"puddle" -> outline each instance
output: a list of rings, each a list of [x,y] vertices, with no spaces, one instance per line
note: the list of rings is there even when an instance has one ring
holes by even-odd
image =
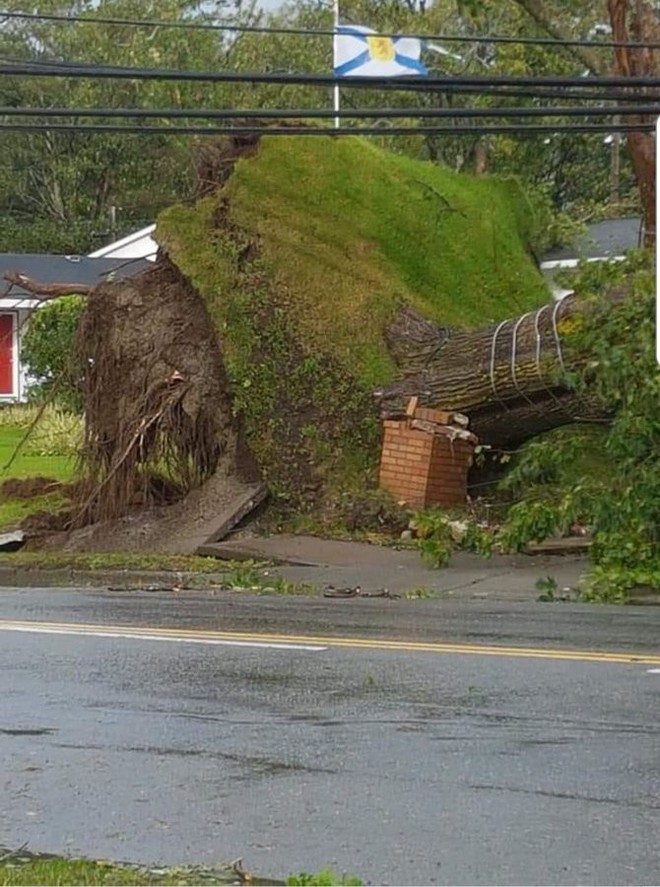
[[[11,736],[38,736],[51,734],[56,732],[56,728],[0,728],[0,734]]]

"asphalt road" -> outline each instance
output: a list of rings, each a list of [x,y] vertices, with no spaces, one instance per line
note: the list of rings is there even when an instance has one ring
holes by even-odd
[[[658,884],[660,873],[656,840],[660,821],[660,613],[659,609],[475,602],[293,599],[203,594],[110,594],[105,591],[0,590],[0,782],[3,796],[0,845],[15,846],[29,840],[31,849],[150,862],[216,862],[241,856],[249,869],[275,877],[331,865],[374,884]]]

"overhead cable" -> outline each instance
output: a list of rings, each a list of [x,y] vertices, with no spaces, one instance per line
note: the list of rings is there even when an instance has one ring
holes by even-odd
[[[141,126],[133,125],[56,123],[30,124],[0,122],[0,132],[42,133],[47,132],[131,134],[148,135],[264,136],[274,135],[285,136],[401,136],[428,135],[452,137],[462,135],[509,135],[513,136],[536,135],[549,135],[557,133],[595,133],[608,134],[616,132],[651,132],[655,130],[655,123],[619,123],[487,125],[467,126],[419,126],[397,127],[376,126],[362,127],[310,127],[298,125],[282,126]]]
[[[336,110],[329,108],[272,109],[200,108],[111,108],[51,107],[47,108],[0,106],[0,116],[27,118],[60,118],[64,117],[122,119],[194,119],[227,120],[270,119],[274,120],[307,119],[333,119],[337,117],[351,119],[388,119],[409,118],[428,119],[495,118],[651,116],[660,117],[660,103],[654,105],[570,106],[531,107],[527,106],[503,107],[473,107],[427,108],[411,107],[389,108],[343,108]]]
[[[132,67],[79,63],[9,60],[5,58],[0,64],[0,74],[9,75],[98,79],[116,79],[238,83],[250,84],[301,85],[325,87],[338,86],[345,88],[365,88],[365,77],[338,77],[328,74],[303,74],[284,72],[203,71]],[[563,76],[545,76],[535,77],[515,75],[485,76],[481,75],[437,76],[426,77],[399,77],[369,78],[369,88],[407,90],[421,87],[425,90],[443,89],[452,84],[468,86],[521,86],[555,88],[567,87],[592,88],[660,88],[660,77],[591,76],[587,77]]]
[[[51,13],[33,13],[10,11],[0,11],[0,18],[72,24],[100,24],[130,27],[158,28],[244,33],[313,36],[334,36],[334,29],[326,29],[257,25],[244,25],[228,22],[221,23],[181,21],[176,22],[159,19],[135,19],[107,16],[73,16]],[[404,36],[416,39],[459,43],[533,45],[559,47],[588,47],[594,49],[618,47],[660,49],[660,43],[649,41],[629,41],[545,38],[539,37],[514,37],[495,35],[474,36],[462,35],[408,33],[382,31],[378,31],[378,36],[396,38]]]

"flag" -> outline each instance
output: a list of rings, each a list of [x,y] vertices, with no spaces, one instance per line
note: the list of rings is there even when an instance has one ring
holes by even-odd
[[[351,76],[360,77],[390,77],[406,75],[426,76],[428,72],[424,64],[420,61],[421,43],[419,39],[406,37],[388,37],[380,36],[371,29],[361,26],[338,26],[334,40],[334,72],[337,77]]]

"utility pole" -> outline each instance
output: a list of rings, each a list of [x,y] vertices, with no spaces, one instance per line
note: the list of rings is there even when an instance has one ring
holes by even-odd
[[[610,204],[613,206],[618,206],[620,199],[620,167],[621,145],[621,132],[615,131],[612,135],[610,165]],[[621,120],[620,114],[613,117],[613,123],[616,127],[620,126]]]
[[[337,57],[336,44],[340,19],[339,0],[333,0],[333,21],[334,33],[333,44],[334,50],[333,65],[334,67],[334,59]],[[340,92],[339,85],[335,84],[333,88],[333,100],[335,116],[334,119],[334,127],[339,129],[340,123],[339,111],[340,109]]]

